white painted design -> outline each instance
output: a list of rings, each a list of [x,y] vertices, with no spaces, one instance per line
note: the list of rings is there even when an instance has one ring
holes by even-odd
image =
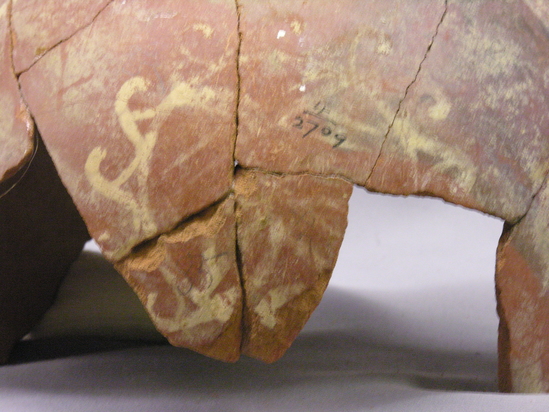
[[[215,92],[209,87],[198,88],[187,82],[182,82],[176,85],[173,89],[157,106],[141,110],[130,110],[128,103],[134,94],[146,92],[151,86],[151,82],[140,76],[136,76],[126,81],[121,87],[117,95],[114,109],[120,126],[125,136],[134,148],[134,157],[128,166],[124,168],[116,178],[112,180],[105,177],[101,170],[102,162],[108,157],[108,150],[100,146],[94,148],[88,156],[85,166],[85,174],[93,189],[108,199],[115,202],[129,214],[129,224],[132,233],[126,241],[126,245],[113,253],[111,257],[117,260],[127,254],[133,245],[142,240],[156,235],[158,229],[149,204],[149,196],[147,184],[150,172],[151,162],[161,126],[176,107],[205,105],[215,97]],[[143,132],[138,123],[149,120],[148,131]],[[131,178],[137,184],[137,188],[132,190],[127,187],[127,183]],[[108,238],[110,233],[103,233],[104,238]]]
[[[262,325],[268,328],[273,329],[277,324],[277,311],[282,308],[305,291],[306,289],[306,285],[302,283],[293,283],[272,288],[261,300],[254,308],[255,313],[257,314]]]
[[[227,275],[228,257],[219,253],[214,245],[215,239],[210,239],[210,245],[202,253],[202,270],[205,275],[200,285],[193,285],[188,279],[181,276],[181,269],[168,257],[164,264],[159,267],[159,271],[170,290],[175,291],[174,295],[177,302],[175,306],[175,313],[168,317],[163,317],[153,309],[158,298],[157,293],[151,293],[147,298],[146,306],[159,330],[166,334],[176,333],[180,335],[178,339],[182,338],[191,343],[215,339],[233,315],[240,296],[240,290],[235,286],[221,292],[216,291]],[[214,322],[219,327],[196,328],[210,324]]]

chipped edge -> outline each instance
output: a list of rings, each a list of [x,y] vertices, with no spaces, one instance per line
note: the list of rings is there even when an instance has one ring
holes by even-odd
[[[162,236],[170,234],[178,230],[183,226],[194,219],[201,216],[209,210],[218,206],[221,204],[234,194],[234,190],[230,189],[215,201],[202,208],[198,211],[187,216],[185,216],[168,229],[149,238],[144,239],[130,248],[128,252],[121,256],[111,257],[107,256],[108,259],[115,263],[121,262],[130,256],[146,248],[150,245],[156,243]]]

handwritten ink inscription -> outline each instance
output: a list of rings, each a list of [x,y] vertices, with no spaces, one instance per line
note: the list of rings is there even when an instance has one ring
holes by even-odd
[[[319,134],[325,137],[332,137],[335,141],[331,148],[338,148],[345,142],[347,138],[345,134],[339,132],[340,126],[329,117],[330,111],[324,102],[318,102],[312,110],[305,110],[300,116],[296,116],[292,125],[292,127],[301,131],[302,131],[302,139],[315,134]]]

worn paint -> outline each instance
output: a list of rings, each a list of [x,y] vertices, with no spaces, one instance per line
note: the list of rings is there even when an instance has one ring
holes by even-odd
[[[104,196],[120,205],[128,211],[136,240],[142,237],[150,237],[156,234],[157,226],[154,220],[149,202],[149,195],[147,191],[147,182],[149,178],[151,161],[161,127],[165,121],[175,108],[183,106],[205,107],[213,100],[229,100],[229,95],[221,90],[216,92],[210,87],[196,87],[197,79],[177,84],[172,90],[157,106],[143,110],[130,110],[129,103],[135,94],[145,92],[153,85],[150,81],[140,76],[136,76],[126,81],[121,87],[117,95],[115,105],[115,112],[120,126],[126,138],[131,142],[135,151],[133,159],[129,165],[113,180],[106,179],[101,171],[101,165],[108,155],[107,150],[99,146],[94,148],[90,153],[85,164],[85,174],[92,188]],[[131,178],[136,178],[138,186],[137,196],[122,188]],[[125,248],[121,248],[113,254],[112,258],[118,260],[128,253],[130,248],[134,241],[130,241]],[[149,130],[145,133],[141,132],[138,121],[151,120]],[[109,236],[107,232],[100,236]]]

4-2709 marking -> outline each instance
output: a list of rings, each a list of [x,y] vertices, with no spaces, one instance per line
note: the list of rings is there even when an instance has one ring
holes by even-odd
[[[347,138],[344,134],[334,133],[334,128],[338,125],[326,116],[329,112],[324,103],[318,102],[312,111],[305,110],[301,116],[296,116],[292,125],[295,129],[303,130],[302,138],[304,138],[315,133],[319,133],[323,136],[333,136],[337,142],[331,148],[336,148],[340,146],[345,142]]]

